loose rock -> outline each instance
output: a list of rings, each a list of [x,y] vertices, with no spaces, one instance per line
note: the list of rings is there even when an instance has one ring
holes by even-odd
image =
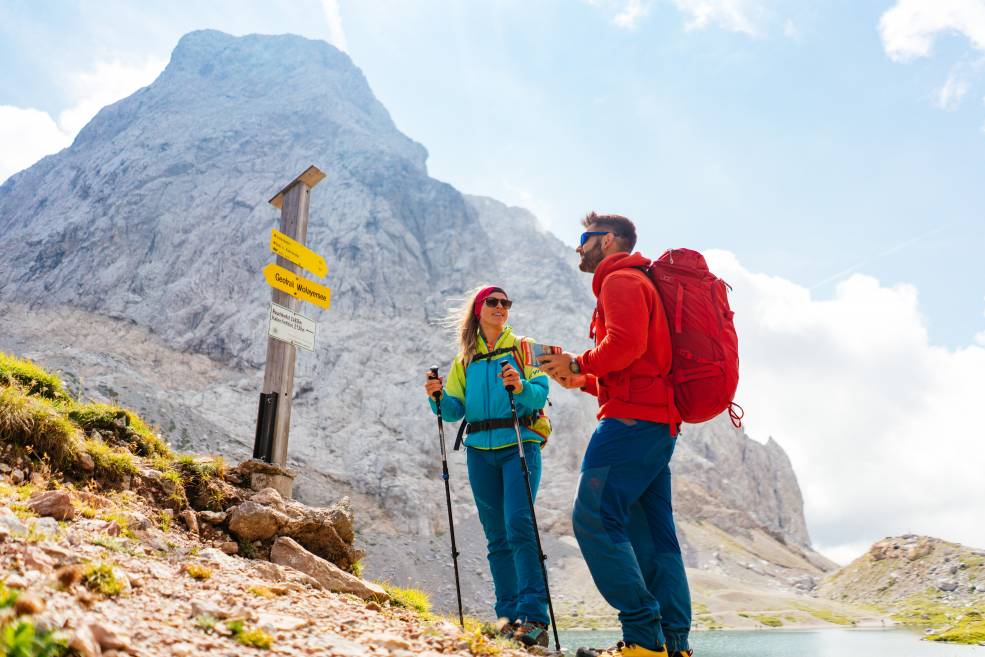
[[[229,530],[241,539],[246,541],[263,540],[273,537],[288,521],[287,516],[276,510],[248,500],[234,508],[229,517]]]
[[[184,509],[179,515],[179,516],[190,532],[194,534],[199,534],[199,529],[198,522],[196,514],[192,509]]]
[[[30,498],[27,505],[33,512],[41,516],[45,516],[53,518],[57,520],[72,520],[75,516],[75,509],[72,503],[72,499],[68,492],[61,490],[54,490],[36,494]]]
[[[270,557],[272,562],[291,567],[311,576],[327,589],[336,592],[351,593],[364,599],[385,602],[389,600],[388,594],[378,585],[361,579],[343,570],[331,563],[307,551],[295,541],[287,537],[279,537],[273,544]]]

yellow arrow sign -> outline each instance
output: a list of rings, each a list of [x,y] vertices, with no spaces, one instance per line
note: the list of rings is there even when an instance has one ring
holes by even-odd
[[[292,238],[276,229],[272,229],[270,248],[272,252],[313,273],[319,277],[324,277],[327,273],[327,266],[324,258]]]
[[[300,276],[276,264],[269,263],[262,270],[266,280],[269,285],[301,300],[309,302],[324,309],[329,307],[331,294],[330,289]]]

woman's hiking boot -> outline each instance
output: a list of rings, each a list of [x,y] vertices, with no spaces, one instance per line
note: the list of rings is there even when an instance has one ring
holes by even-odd
[[[532,621],[519,624],[516,628],[513,634],[512,639],[528,647],[536,646],[547,647],[549,644],[549,638],[546,624]]]
[[[689,657],[690,653],[675,652],[673,656],[669,655],[665,646],[658,651],[647,649],[635,644],[626,644],[620,641],[613,648],[605,649],[579,648],[576,653],[576,657],[675,657],[682,655]]]
[[[514,638],[514,634],[518,626],[517,621],[511,621],[504,617],[498,619],[496,623],[497,636],[502,639],[511,640]]]

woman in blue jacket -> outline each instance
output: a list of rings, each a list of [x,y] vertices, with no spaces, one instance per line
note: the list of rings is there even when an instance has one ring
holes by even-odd
[[[508,621],[503,633],[525,644],[548,646],[547,601],[532,519],[526,493],[506,386],[513,387],[532,492],[536,498],[541,472],[541,447],[550,431],[549,421],[542,412],[548,396],[548,376],[525,360],[523,346],[507,323],[512,302],[500,287],[485,287],[472,294],[458,321],[460,352],[453,362],[446,382],[428,378],[425,387],[433,413],[437,408],[431,395],[440,392],[442,416],[445,421],[454,422],[464,419],[467,424],[465,441],[469,479],[488,547],[488,560],[495,588],[497,616]],[[503,359],[510,365],[500,371]]]

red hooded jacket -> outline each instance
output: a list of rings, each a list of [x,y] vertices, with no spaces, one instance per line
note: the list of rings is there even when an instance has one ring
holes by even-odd
[[[663,305],[655,287],[641,269],[649,265],[651,261],[637,252],[612,254],[604,258],[594,273],[593,290],[598,301],[590,330],[597,346],[577,357],[577,361],[587,379],[583,390],[598,397],[600,409],[597,417],[633,419],[670,424],[674,436],[681,420],[673,401],[673,390],[667,378],[672,365],[672,349],[669,330]]]

